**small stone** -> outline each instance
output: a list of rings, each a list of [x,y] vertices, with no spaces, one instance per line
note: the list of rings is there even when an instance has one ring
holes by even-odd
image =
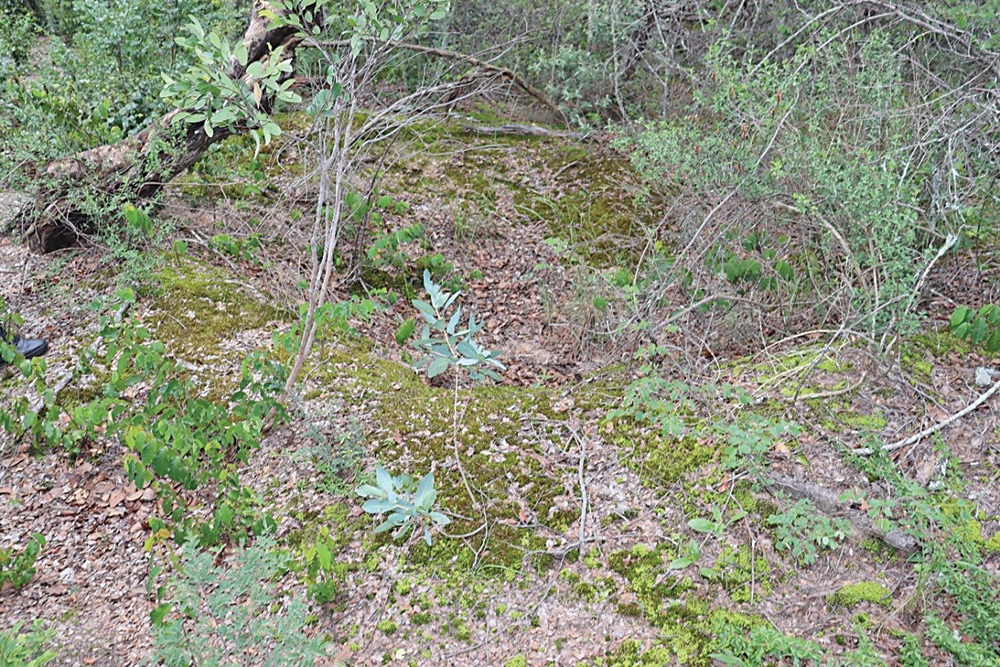
[[[978,386],[983,387],[989,386],[993,384],[992,375],[997,370],[981,367],[977,367],[975,373],[975,382]]]

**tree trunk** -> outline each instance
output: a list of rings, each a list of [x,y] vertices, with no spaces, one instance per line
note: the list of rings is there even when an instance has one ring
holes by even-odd
[[[96,147],[49,163],[38,174],[41,184],[34,203],[21,211],[16,221],[30,246],[38,252],[46,253],[70,246],[98,227],[93,206],[85,207],[87,200],[133,202],[151,197],[173,178],[194,164],[209,146],[235,133],[246,131],[245,127],[216,127],[213,136],[208,136],[200,123],[171,122],[180,109],[175,109],[152,123],[142,131],[118,143]],[[293,27],[275,26],[271,20],[261,16],[261,10],[269,9],[267,0],[254,0],[250,22],[242,38],[249,56],[247,64],[268,59],[273,49],[284,44],[284,57],[292,58],[301,37]],[[235,80],[245,78],[247,70],[233,57],[226,74]],[[259,105],[268,114],[273,108],[274,98],[265,94]]]

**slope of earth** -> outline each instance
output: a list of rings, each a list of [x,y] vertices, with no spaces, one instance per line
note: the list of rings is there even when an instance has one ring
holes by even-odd
[[[626,319],[607,289],[658,237],[659,203],[643,194],[624,159],[599,142],[520,136],[481,137],[449,125],[423,128],[382,181],[382,192],[406,207],[388,206],[370,236],[375,241],[419,224],[413,238],[358,265],[359,280],[340,286],[339,299],[385,290],[373,315],[324,330],[287,411],[242,460],[225,461],[252,498],[243,508],[252,516],[272,515],[278,548],[295,564],[262,585],[284,601],[327,579],[332,589],[311,604],[306,634],[323,639],[326,656],[317,665],[760,665],[800,659],[822,664],[874,664],[922,653],[926,664],[943,664],[965,650],[989,657],[992,602],[960,568],[969,563],[995,578],[1000,557],[1000,522],[995,413],[985,408],[891,457],[863,457],[852,451],[883,439],[889,443],[959,410],[977,396],[972,370],[993,362],[931,328],[902,344],[901,364],[872,360],[865,348],[842,344],[777,345],[752,356],[704,362],[667,342],[631,363],[638,336],[622,336],[615,326]],[[126,317],[161,342],[189,384],[185,401],[236,409],[246,355],[259,351],[274,362],[288,359],[279,334],[293,329],[306,257],[302,221],[313,183],[293,143],[274,147],[252,168],[250,143],[231,138],[182,179],[160,218],[176,231],[137,268],[93,249],[41,259],[7,238],[0,245],[1,297],[26,318],[26,332],[51,338],[48,376],[76,378],[61,388],[60,399],[70,409],[105,393],[110,373],[74,374],[80,349],[98,343],[99,323],[86,304],[127,284],[139,295]],[[34,579],[22,589],[0,588],[0,629],[41,618],[53,630],[59,665],[133,665],[151,654],[155,589],[176,573],[172,541],[158,530],[168,496],[137,484],[122,465],[132,446],[94,431],[63,451],[4,433],[0,454],[0,549],[21,549],[31,532],[46,536]],[[424,268],[440,283],[463,291],[462,305],[485,323],[483,344],[505,352],[502,383],[430,382],[407,366],[394,335],[414,310]],[[354,487],[373,482],[376,463],[417,478],[434,472],[438,506],[452,521],[427,544],[372,532],[380,521],[364,512]],[[209,483],[193,491],[167,484],[193,516],[209,523],[225,497]],[[0,386],[4,401],[34,393],[9,367]],[[158,389],[153,381],[130,386],[128,399],[140,406]],[[951,566],[922,577],[919,554],[935,554]],[[239,551],[233,531],[214,560],[225,568]],[[307,566],[324,548],[331,561],[317,573]],[[238,664],[256,664],[250,651],[233,656]]]

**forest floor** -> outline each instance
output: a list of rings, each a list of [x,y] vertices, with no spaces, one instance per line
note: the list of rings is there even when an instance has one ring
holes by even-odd
[[[973,249],[950,254],[934,268],[920,331],[900,342],[888,358],[874,358],[860,340],[827,345],[817,333],[754,347],[730,327],[721,338],[691,340],[704,314],[657,339],[653,373],[635,353],[650,343],[640,334],[618,329],[628,309],[613,299],[616,278],[649,244],[674,238],[670,229],[660,230],[668,205],[640,184],[626,161],[603,140],[465,134],[456,123],[412,139],[412,154],[387,173],[380,189],[407,208],[383,213],[385,233],[419,223],[424,230],[361,275],[369,290],[388,289],[370,319],[352,321],[354,332],[331,332],[319,344],[290,407],[291,420],[274,428],[239,470],[278,521],[277,541],[295,553],[329,530],[341,578],[334,600],[314,607],[309,633],[328,637],[329,658],[323,664],[387,665],[713,664],[713,656],[736,650],[760,627],[816,644],[827,662],[863,663],[868,654],[896,662],[912,636],[932,665],[951,658],[924,634],[929,613],[941,618],[962,643],[961,613],[955,595],[936,592],[913,566],[912,554],[889,545],[867,516],[878,503],[897,502],[897,511],[913,511],[883,466],[898,470],[932,515],[950,517],[958,528],[929,527],[923,536],[975,552],[994,578],[1000,569],[1000,425],[995,399],[932,436],[875,459],[851,455],[877,437],[890,444],[958,412],[988,388],[976,384],[976,369],[1000,365],[951,336],[946,327],[955,304],[980,305],[991,298],[997,264]],[[160,254],[112,260],[112,251],[89,247],[40,257],[15,240],[0,238],[0,296],[26,320],[23,330],[48,339],[53,378],[68,372],[98,334],[89,303],[121,286],[124,266],[146,278],[133,313],[213,397],[232,391],[244,355],[271,346],[272,333],[289,328],[303,275],[302,235],[295,220],[309,219],[309,182],[293,147],[275,148],[248,170],[252,144],[232,139],[205,156],[199,166],[171,187],[160,218],[173,226]],[[0,442],[0,549],[21,546],[31,533],[48,540],[29,586],[0,590],[0,629],[42,618],[55,631],[56,665],[138,665],[152,648],[149,614],[158,605],[149,586],[166,563],[165,549],[146,549],[151,519],[163,512],[151,490],[134,487],[122,467],[123,443],[89,439],[78,452],[44,451],[25,440]],[[482,344],[502,351],[507,368],[500,384],[430,383],[402,361],[403,348],[394,339],[401,322],[416,315],[409,299],[421,297],[420,273],[462,290],[462,307],[484,323]],[[430,546],[371,534],[376,524],[352,490],[370,480],[376,463],[417,477],[434,470],[441,507],[457,518]],[[637,377],[665,377],[686,407],[684,430],[679,436],[616,413]],[[814,504],[799,542],[812,544],[815,562],[785,550],[771,517],[808,498]],[[727,465],[727,449],[741,437],[757,448],[758,477]],[[302,573],[289,572],[272,585],[290,595],[303,592]],[[829,547],[809,541],[838,527],[846,533]],[[648,316],[663,319],[687,304],[666,302]],[[0,392],[30,392],[7,372]],[[188,497],[194,509],[211,507],[203,494]],[[229,544],[218,558],[224,564],[237,549]],[[185,240],[184,255],[170,250],[175,239]],[[698,548],[689,564],[675,561]]]

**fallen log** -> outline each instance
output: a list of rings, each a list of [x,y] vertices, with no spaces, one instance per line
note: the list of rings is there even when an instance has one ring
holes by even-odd
[[[248,128],[239,125],[217,126],[212,134],[208,134],[201,123],[174,122],[177,114],[192,110],[174,109],[138,133],[115,144],[100,146],[48,163],[37,174],[40,185],[33,204],[22,208],[14,221],[32,249],[45,253],[68,247],[97,229],[101,213],[86,202],[105,201],[136,202],[150,198],[174,177],[193,165],[209,146],[235,133],[245,132]],[[277,47],[283,47],[282,58],[292,60],[302,37],[295,27],[274,23],[266,14],[272,10],[268,0],[254,0],[250,20],[241,40],[248,54],[245,64],[233,56],[225,74],[234,80],[250,82],[247,70],[255,62],[265,65]],[[268,116],[274,108],[275,96],[269,89],[261,95],[258,106]]]
[[[839,500],[839,494],[831,490],[811,482],[772,474],[764,480],[769,488],[777,487],[797,499],[809,499],[822,513],[833,516],[842,516],[850,522],[854,530],[865,537],[874,537],[902,553],[907,555],[917,552],[921,547],[920,543],[912,536],[900,530],[882,531],[872,519],[862,512],[847,506]]]

